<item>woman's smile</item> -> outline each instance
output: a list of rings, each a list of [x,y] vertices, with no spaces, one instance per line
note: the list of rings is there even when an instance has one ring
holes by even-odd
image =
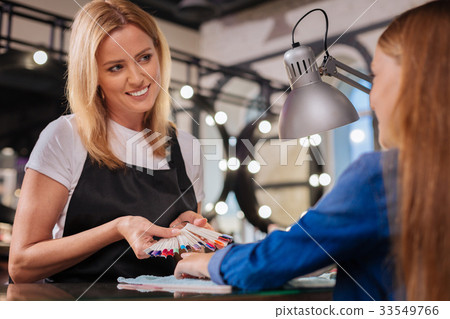
[[[126,92],[126,94],[130,95],[134,97],[141,97],[150,91],[149,90],[150,85],[149,85],[147,86],[146,86],[142,89],[135,91]]]

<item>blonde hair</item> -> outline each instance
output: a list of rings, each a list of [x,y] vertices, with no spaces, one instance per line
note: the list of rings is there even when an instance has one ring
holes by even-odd
[[[450,106],[450,89],[450,38],[445,35],[446,30],[450,30],[450,1],[434,1],[406,12],[393,21],[381,37],[378,44],[385,53],[397,59],[402,67],[400,94],[394,111],[391,130],[397,132],[397,143],[399,150],[400,225],[401,233],[398,242],[394,244],[394,251],[398,259],[398,277],[405,286],[408,300],[450,300],[450,238],[449,234],[450,222],[450,197],[448,193],[450,182]]]
[[[80,136],[92,160],[111,169],[124,167],[124,163],[117,158],[109,148],[107,130],[108,111],[103,101],[98,84],[98,68],[95,56],[98,48],[103,39],[114,30],[131,23],[139,27],[152,39],[158,54],[161,74],[161,88],[152,108],[145,114],[143,122],[144,127],[161,134],[157,139],[153,140],[152,145],[167,135],[170,125],[169,119],[170,111],[170,97],[168,91],[170,80],[171,62],[170,51],[166,40],[153,17],[131,2],[124,0],[112,0],[104,1],[94,0],[83,7],[77,14],[73,22],[68,59],[68,75],[66,93],[71,111],[75,114]],[[164,145],[153,151],[159,155],[165,155]]]

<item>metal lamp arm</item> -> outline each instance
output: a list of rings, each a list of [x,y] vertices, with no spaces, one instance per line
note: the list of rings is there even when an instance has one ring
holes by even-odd
[[[339,73],[338,68],[339,68],[349,73],[369,82],[372,83],[373,77],[360,72],[337,60],[331,56],[326,56],[322,65],[319,69],[321,75],[333,76],[346,83],[368,94],[370,93],[370,89],[366,87],[346,76]]]

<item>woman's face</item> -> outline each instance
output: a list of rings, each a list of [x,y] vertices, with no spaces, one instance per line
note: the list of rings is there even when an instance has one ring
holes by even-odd
[[[379,46],[377,46],[371,67],[374,77],[372,87],[370,94],[370,101],[371,107],[375,112],[378,120],[379,136],[379,143],[385,148],[395,147],[393,136],[391,136],[392,132],[389,128],[391,126],[392,115],[400,90],[401,68],[400,64],[392,57],[385,54]]]
[[[142,129],[143,114],[152,108],[160,90],[160,71],[159,58],[152,39],[138,27],[132,24],[128,24],[111,32],[100,44],[97,50],[96,57],[98,65],[98,81],[104,95],[111,119],[124,126],[138,131]]]

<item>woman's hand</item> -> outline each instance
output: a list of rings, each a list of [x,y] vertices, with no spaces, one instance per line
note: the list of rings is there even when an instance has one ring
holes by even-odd
[[[145,218],[140,216],[123,216],[125,217],[120,217],[117,226],[117,230],[130,245],[138,259],[143,259],[151,257],[143,251],[155,242],[153,238],[154,236],[161,237],[173,237],[180,234],[180,230],[175,228],[166,228],[155,225]]]
[[[209,278],[210,276],[208,269],[208,264],[214,253],[181,253],[182,260],[179,261],[175,269],[174,274],[177,279],[181,279],[189,276],[201,278]]]
[[[212,226],[208,223],[206,218],[205,218],[199,214],[193,211],[186,211],[182,213],[170,224],[170,227],[176,227],[176,226],[181,224],[184,222],[188,222],[195,225],[199,227],[208,228],[206,229],[214,230]]]

